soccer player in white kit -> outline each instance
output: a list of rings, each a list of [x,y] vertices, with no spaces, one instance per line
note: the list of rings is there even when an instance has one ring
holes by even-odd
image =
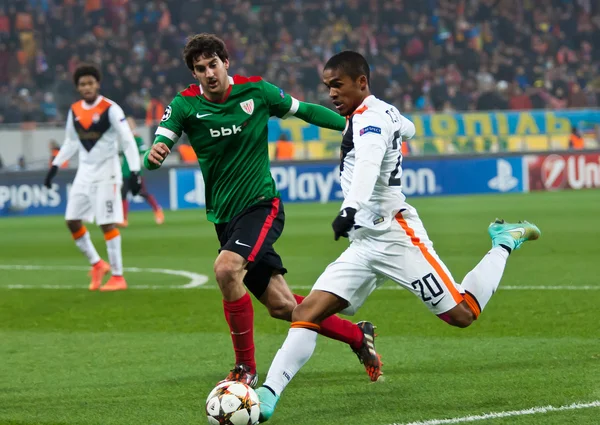
[[[416,210],[405,201],[401,185],[402,165],[401,142],[415,135],[414,124],[401,115],[395,107],[372,96],[369,87],[369,65],[359,53],[346,51],[333,56],[326,64],[323,73],[323,81],[329,89],[333,103],[340,114],[349,117],[341,148],[341,186],[345,198],[340,211],[332,224],[335,239],[348,236],[351,244],[320,276],[307,297],[293,311],[291,328],[284,343],[273,361],[264,385],[258,389],[262,423],[270,418],[284,388],[311,356],[315,348],[320,322],[332,314],[341,313],[353,315],[375,289],[390,279],[413,293],[423,301],[430,311],[451,325],[466,328],[479,316],[498,286],[509,254],[527,240],[537,239],[541,233],[535,225],[525,222],[510,224],[498,219],[488,227],[493,247],[459,285],[436,253]],[[370,376],[376,380],[381,374],[380,362],[371,366]]]
[[[79,156],[78,169],[68,197],[65,219],[76,245],[87,258],[92,266],[90,273],[91,277],[90,290],[111,291],[127,289],[127,284],[123,276],[123,267],[121,247],[121,237],[116,225],[123,221],[123,213],[121,195],[122,176],[119,155],[119,144],[121,144],[131,170],[131,189],[134,194],[138,194],[141,187],[139,172],[141,163],[136,142],[122,110],[117,104],[99,94],[100,82],[100,71],[92,65],[82,65],[74,72],[74,83],[82,99],[72,104],[67,117],[65,142],[54,160],[45,180],[45,186],[50,188],[59,166],[78,152]],[[109,264],[100,258],[82,221],[94,222],[102,229],[107,247]],[[104,276],[111,270],[112,275],[106,284],[102,286]]]

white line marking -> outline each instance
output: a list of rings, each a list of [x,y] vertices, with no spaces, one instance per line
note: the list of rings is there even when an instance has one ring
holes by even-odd
[[[513,411],[496,412],[478,415],[447,419],[438,419],[414,422],[402,424],[396,423],[390,425],[441,425],[480,421],[484,420],[526,415],[543,414],[550,412],[573,410],[589,408],[595,408],[600,407],[600,400],[599,400],[587,403],[575,403],[558,407],[551,406],[535,407],[528,409]]]
[[[206,285],[209,280],[209,276],[183,270],[177,270],[154,268],[127,267],[123,270],[127,272],[150,273],[159,273],[180,276],[190,279],[189,283],[182,285],[138,285],[130,286],[131,289],[188,289],[192,288],[211,289],[219,289],[214,283]],[[503,290],[524,291],[530,290],[547,291],[587,291],[600,290],[600,285],[584,285],[580,286],[570,285],[542,286],[518,285],[500,285],[499,289]],[[0,270],[21,270],[25,271],[54,270],[62,270],[85,271],[89,270],[89,267],[81,266],[48,266],[26,265],[4,265],[0,264]],[[10,285],[0,287],[11,289],[80,289],[83,288],[79,286],[59,285],[38,285],[16,284],[8,284]],[[405,290],[405,288],[397,285],[387,285],[379,288],[379,290]],[[313,286],[303,285],[290,285],[290,288],[296,290],[310,290]]]
[[[123,272],[144,273],[157,273],[180,276],[190,279],[188,283],[184,285],[138,285],[130,286],[130,288],[141,289],[185,289],[201,287],[209,280],[208,276],[183,270],[179,270],[152,268],[125,267]],[[76,266],[49,266],[27,265],[4,265],[0,264],[0,270],[11,270],[34,271],[46,270],[47,271],[67,270],[80,271],[88,271],[90,267]],[[37,288],[46,289],[78,289],[83,288],[78,286],[46,285],[8,285],[8,289],[33,289]]]

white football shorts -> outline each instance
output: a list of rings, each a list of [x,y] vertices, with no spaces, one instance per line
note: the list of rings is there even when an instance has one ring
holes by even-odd
[[[405,204],[396,216],[389,229],[384,231],[377,231],[363,227],[352,232],[350,246],[341,254],[339,258],[329,265],[316,282],[313,289],[332,293],[347,301],[349,305],[341,314],[354,315],[374,290],[390,279],[414,294],[422,300],[433,314],[441,314],[451,309],[463,301],[464,290],[456,284],[450,272],[437,255],[416,210],[409,204]]]
[[[68,198],[65,216],[65,220],[81,220],[92,223],[95,221],[97,225],[113,224],[120,223],[124,221],[121,193],[121,183],[113,183],[83,184],[74,183],[70,190]]]

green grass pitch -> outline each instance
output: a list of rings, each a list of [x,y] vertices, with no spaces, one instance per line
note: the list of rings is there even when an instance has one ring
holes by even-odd
[[[320,337],[315,355],[289,386],[272,421],[272,425],[387,425],[526,409],[539,406],[559,406],[600,401],[600,243],[600,190],[514,195],[413,199],[439,254],[459,281],[480,259],[491,246],[485,227],[497,216],[508,220],[527,219],[539,225],[543,233],[541,240],[526,244],[511,256],[500,288],[478,321],[470,329],[454,329],[430,314],[421,302],[406,291],[377,290],[352,320],[372,320],[378,327],[377,347],[384,359],[385,381],[372,384],[348,347]],[[211,268],[218,248],[213,226],[205,220],[204,211],[167,212],[165,225],[155,226],[150,213],[133,213],[129,228],[122,230],[125,266],[143,269],[125,274],[132,289],[121,293],[88,293],[85,261],[72,242],[61,217],[0,219],[0,424],[105,425],[205,424],[204,405],[207,394],[232,366],[233,352]],[[339,205],[286,204],[286,230],[276,246],[289,270],[288,282],[304,295],[323,269],[345,248],[347,241],[334,242],[330,225]],[[285,337],[289,324],[269,318],[264,308],[255,301],[257,358],[262,379]],[[592,408],[483,420],[481,424],[600,424],[600,408]],[[209,276],[204,288],[180,289],[189,278],[143,270],[150,268],[184,270]],[[98,250],[106,260],[105,247],[99,229],[89,226]],[[13,265],[35,265],[38,269],[14,269]],[[518,290],[522,286],[540,288]]]

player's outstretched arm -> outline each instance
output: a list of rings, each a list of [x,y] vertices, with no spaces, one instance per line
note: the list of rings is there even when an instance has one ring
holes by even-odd
[[[295,116],[311,124],[321,127],[339,131],[344,131],[346,124],[346,119],[335,112],[325,107],[318,105],[309,103],[301,102],[277,87],[261,79],[261,81],[264,97],[272,115],[285,119],[291,116]]]
[[[293,115],[311,124],[322,127],[334,130],[343,131],[346,125],[346,119],[335,112],[323,106],[304,102],[299,102],[298,110]]]

